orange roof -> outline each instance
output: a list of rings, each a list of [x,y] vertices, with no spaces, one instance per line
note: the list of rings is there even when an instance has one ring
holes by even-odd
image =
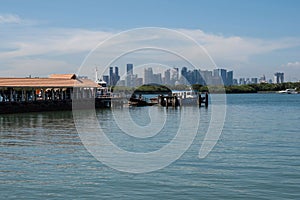
[[[0,87],[20,87],[41,88],[49,88],[47,87],[54,88],[64,88],[69,87],[67,88],[74,87],[99,87],[99,85],[93,81],[89,79],[77,79],[75,74],[71,75],[73,76],[68,75],[64,75],[58,76],[60,75],[54,75],[55,78],[44,78],[0,78]]]
[[[76,79],[76,75],[74,74],[52,74],[48,77],[51,78],[56,78],[71,79]]]

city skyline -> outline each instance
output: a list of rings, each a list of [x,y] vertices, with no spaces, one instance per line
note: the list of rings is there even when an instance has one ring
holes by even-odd
[[[181,84],[186,85],[200,84],[201,85],[226,85],[224,86],[237,85],[256,84],[261,83],[281,83],[285,82],[283,72],[275,72],[273,78],[266,77],[264,74],[259,77],[234,77],[234,73],[233,70],[229,70],[222,68],[217,68],[212,70],[190,69],[184,66],[180,68],[176,67],[171,68],[164,70],[154,71],[152,67],[150,66],[143,68],[143,73],[135,73],[134,63],[127,63],[126,66],[126,71],[125,75],[121,77],[119,73],[119,66],[109,67],[109,75],[104,74],[100,80],[103,80],[109,84],[107,85],[115,85],[133,87],[140,86],[144,84],[150,84],[177,85]],[[115,69],[115,72],[112,70]],[[98,77],[98,74],[95,75]]]

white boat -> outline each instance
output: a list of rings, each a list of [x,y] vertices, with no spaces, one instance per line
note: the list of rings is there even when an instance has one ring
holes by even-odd
[[[181,105],[196,105],[198,104],[198,100],[199,98],[198,94],[191,90],[185,91],[187,90],[181,91],[174,90],[176,91],[172,91],[172,96],[177,96],[177,98],[178,98]]]
[[[296,87],[295,89],[288,89],[280,91],[278,91],[278,93],[283,94],[298,94],[297,90],[296,92]]]
[[[107,82],[104,81],[100,79],[98,79],[98,71],[96,67],[95,72],[95,82],[101,87],[97,88],[96,94],[96,98],[108,98],[112,96],[112,94],[111,89],[107,86]]]
[[[97,98],[106,97],[112,97],[112,93],[109,87],[108,87],[106,82],[102,80],[99,80],[96,82],[99,86],[100,84],[100,88],[97,89],[97,93],[96,96]]]

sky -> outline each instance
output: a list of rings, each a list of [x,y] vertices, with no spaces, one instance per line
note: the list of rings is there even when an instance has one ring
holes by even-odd
[[[58,0],[45,1],[37,0],[0,0],[0,77],[8,76],[21,77],[30,75],[35,76],[46,76],[53,73],[77,73],[81,65],[104,65],[105,58],[112,58],[118,55],[113,44],[118,41],[119,47],[125,45],[131,48],[160,44],[164,44],[163,48],[176,51],[180,49],[181,54],[189,52],[196,55],[186,55],[191,59],[200,58],[191,42],[185,39],[189,37],[202,47],[213,61],[214,66],[204,62],[197,62],[198,68],[207,69],[214,67],[223,68],[234,71],[234,77],[259,77],[264,74],[271,79],[276,71],[284,72],[286,81],[300,81],[300,28],[299,24],[300,14],[300,0],[279,0],[275,1],[261,0],[248,1],[244,0],[212,0],[208,1],[194,0],[93,0],[84,1]],[[166,58],[170,59],[169,66],[182,65],[170,56],[163,57],[158,51],[143,61],[143,56],[139,53],[123,58],[121,62],[109,63],[123,65],[127,62],[132,62],[136,65],[146,65],[151,62],[167,65]],[[101,54],[88,57],[96,47],[103,48],[106,47],[105,51],[101,50]],[[139,31],[144,27],[158,27],[158,32],[148,31]],[[169,29],[179,32],[176,37]],[[125,30],[125,36],[115,37],[116,35],[120,36]],[[111,43],[104,45],[98,45],[108,41]],[[185,38],[179,35],[184,34]]]

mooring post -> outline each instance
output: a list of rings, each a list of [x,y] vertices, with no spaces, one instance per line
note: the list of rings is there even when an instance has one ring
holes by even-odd
[[[175,107],[179,106],[179,100],[177,96],[175,96]]]
[[[208,92],[206,92],[205,97],[205,106],[207,109],[208,105]]]
[[[170,98],[166,97],[166,109],[168,109],[168,105],[169,103],[168,99]]]
[[[172,99],[172,106],[175,107],[175,95]]]
[[[182,106],[182,99],[183,98],[179,97],[179,103],[180,109]]]
[[[202,98],[200,92],[198,95],[198,104],[200,108],[202,103]]]
[[[163,105],[163,96],[161,94],[158,99],[159,99],[159,103],[162,107]]]

